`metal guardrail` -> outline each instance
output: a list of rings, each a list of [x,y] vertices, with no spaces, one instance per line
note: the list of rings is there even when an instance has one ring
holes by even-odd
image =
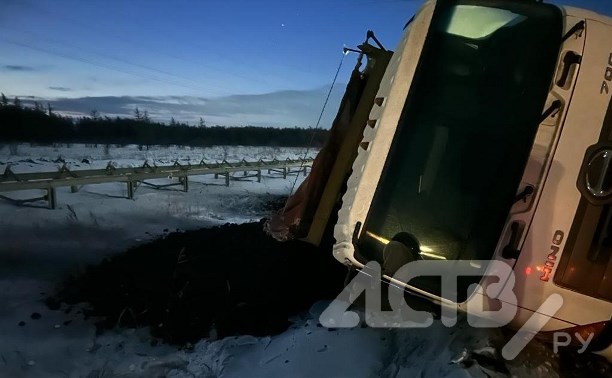
[[[70,170],[65,163],[58,171],[25,173],[15,173],[8,164],[0,178],[0,192],[6,192],[35,189],[42,189],[47,191],[46,196],[23,200],[15,200],[4,196],[0,198],[20,203],[42,200],[48,201],[50,209],[55,209],[57,204],[56,195],[56,188],[71,186],[72,192],[76,192],[84,185],[97,184],[113,182],[123,182],[127,184],[127,198],[132,199],[137,188],[141,184],[157,188],[179,185],[183,187],[183,191],[188,192],[188,176],[215,174],[215,178],[225,176],[225,185],[229,186],[232,172],[244,172],[243,177],[234,177],[234,179],[242,179],[256,177],[260,183],[262,170],[266,170],[270,173],[281,173],[285,179],[290,174],[307,173],[307,169],[312,166],[313,159],[293,159],[249,162],[244,159],[239,162],[232,163],[225,161],[214,163],[208,163],[202,160],[199,164],[180,164],[177,160],[173,165],[165,166],[149,165],[147,161],[141,167],[125,168],[117,168],[109,161],[105,169],[79,170]],[[158,179],[163,178],[178,178],[179,182],[161,185],[148,183],[144,180]]]

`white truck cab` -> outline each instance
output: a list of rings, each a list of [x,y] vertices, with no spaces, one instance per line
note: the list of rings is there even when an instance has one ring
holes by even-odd
[[[334,232],[334,256],[343,263],[362,269],[370,260],[380,262],[385,279],[390,280],[398,267],[415,259],[456,261],[501,260],[513,267],[517,313],[510,326],[520,328],[552,293],[562,295],[563,305],[540,331],[545,333],[570,329],[576,333],[596,333],[589,349],[612,358],[612,114],[612,19],[591,12],[532,1],[504,0],[463,0],[455,1],[427,1],[408,24],[384,74],[346,187]],[[407,282],[393,282],[434,302],[444,302],[438,278],[420,277]],[[455,303],[466,312],[470,301],[482,300],[483,293],[472,284],[484,282],[482,273],[460,279]]]

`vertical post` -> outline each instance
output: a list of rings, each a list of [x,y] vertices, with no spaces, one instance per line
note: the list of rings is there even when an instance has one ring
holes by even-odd
[[[188,176],[183,176],[185,177],[181,177],[181,182],[183,185],[183,190],[184,192],[188,192]]]
[[[134,195],[134,182],[130,181],[128,181],[127,184],[127,195],[128,199],[133,199]]]
[[[303,176],[306,177],[307,173],[307,168],[305,165],[303,168]]]
[[[71,193],[75,193],[78,192],[79,188],[77,187],[79,186],[73,185],[69,188],[71,188]]]
[[[244,177],[246,177],[248,173],[247,171],[244,171],[243,174]]]
[[[49,208],[50,209],[56,209],[57,202],[56,191],[55,187],[49,187],[47,190],[47,197]]]
[[[261,169],[257,171],[257,182],[259,182],[260,184],[262,177],[262,173]]]
[[[215,173],[214,176],[215,179],[218,179],[219,174],[217,173]]]
[[[287,168],[285,167],[283,167],[283,178],[286,179],[287,177]]]
[[[229,186],[230,184],[230,172],[227,172],[225,175],[225,180],[226,186]]]

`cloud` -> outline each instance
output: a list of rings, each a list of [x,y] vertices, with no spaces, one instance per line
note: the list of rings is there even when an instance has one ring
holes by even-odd
[[[58,86],[49,86],[48,88],[52,90],[64,92],[69,92],[73,90],[70,88]]]
[[[36,68],[32,67],[33,66],[15,65],[4,65],[3,64],[2,69],[9,71],[36,71]]]
[[[88,115],[94,108],[102,115],[131,117],[136,106],[142,111],[147,110],[152,119],[168,122],[172,117],[180,121],[195,123],[202,117],[208,125],[243,126],[247,125],[258,126],[287,127],[314,127],[330,87],[323,87],[311,90],[287,90],[255,95],[236,95],[214,98],[207,98],[188,96],[164,96],[160,97],[144,96],[111,96],[37,99],[38,101],[49,102],[56,111],[72,115]],[[332,92],[329,103],[323,117],[320,127],[329,128],[334,117],[344,90],[344,85],[338,84]]]

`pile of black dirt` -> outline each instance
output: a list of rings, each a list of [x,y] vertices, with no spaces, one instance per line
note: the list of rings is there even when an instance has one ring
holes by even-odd
[[[192,343],[213,333],[218,337],[246,334],[258,336],[278,334],[287,329],[290,324],[288,318],[307,309],[317,300],[334,298],[342,289],[346,268],[333,259],[330,246],[318,248],[300,241],[278,242],[264,233],[263,222],[231,225],[172,234],[148,244],[137,247],[89,268],[79,276],[68,279],[48,302],[49,308],[58,308],[61,302],[72,304],[87,302],[92,309],[86,314],[104,319],[97,324],[99,330],[117,327],[150,327],[153,336],[173,344]]]

